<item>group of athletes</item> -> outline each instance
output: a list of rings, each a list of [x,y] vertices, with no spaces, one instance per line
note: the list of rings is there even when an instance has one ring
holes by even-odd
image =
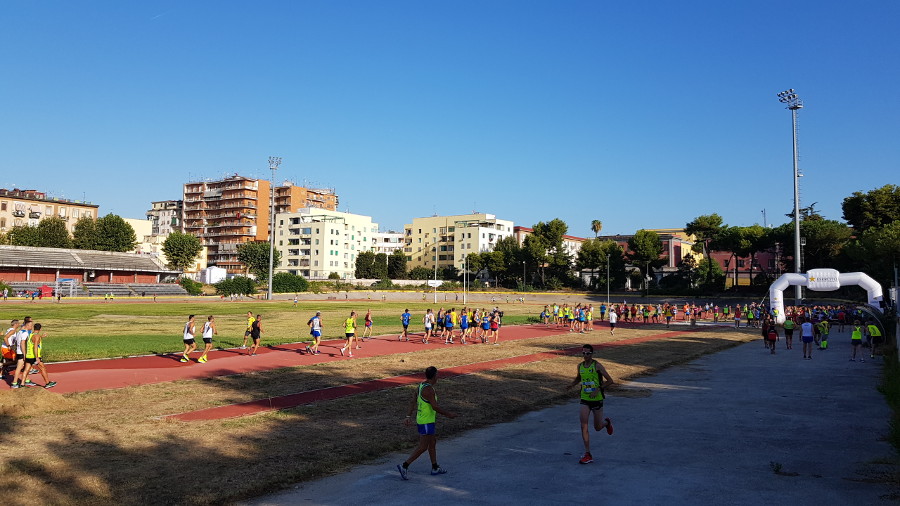
[[[803,350],[803,359],[812,360],[812,349],[827,350],[831,329],[836,325],[838,332],[843,332],[849,326],[852,349],[849,360],[865,362],[864,354],[859,352],[860,347],[870,348],[870,358],[874,359],[877,348],[884,344],[884,336],[876,320],[867,319],[860,309],[839,305],[837,306],[791,306],[785,308],[785,322],[779,325],[775,323],[774,316],[771,312],[764,312],[764,322],[760,325],[765,348],[775,355],[776,344],[783,331],[786,350],[793,349],[793,333],[799,329]]]
[[[50,381],[47,371],[42,359],[42,353],[44,341],[48,335],[41,323],[34,322],[31,317],[27,316],[20,320],[16,319],[12,320],[0,343],[0,354],[2,354],[2,363],[0,363],[0,379],[4,380],[11,375],[11,388],[16,389],[24,387],[42,387],[48,389],[57,385],[55,381]],[[29,374],[39,373],[44,381],[43,385],[37,384],[29,379]]]

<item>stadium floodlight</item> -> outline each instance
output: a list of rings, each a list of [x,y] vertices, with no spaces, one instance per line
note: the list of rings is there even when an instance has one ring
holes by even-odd
[[[789,89],[777,94],[780,102],[786,105],[791,112],[792,120],[793,168],[794,194],[794,244],[795,267],[794,272],[799,274],[801,270],[800,220],[799,187],[799,178],[801,175],[799,171],[799,158],[797,138],[797,111],[803,107],[802,101],[796,93],[794,89]],[[802,287],[799,285],[795,285],[795,304],[799,306],[802,302]]]
[[[282,161],[281,157],[268,157],[269,167],[273,173],[270,181],[271,191],[270,226],[269,230],[270,246],[270,250],[268,276],[268,287],[267,300],[273,300],[273,270],[274,266],[275,218],[275,175],[278,168]]]

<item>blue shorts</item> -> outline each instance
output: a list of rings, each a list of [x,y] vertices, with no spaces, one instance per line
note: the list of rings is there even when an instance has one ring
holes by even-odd
[[[460,326],[461,330],[465,330],[468,329],[468,325],[462,325]]]
[[[812,343],[814,339],[813,340],[813,336],[802,336],[802,342],[805,343]]]
[[[481,329],[482,328],[484,330],[489,330],[489,325],[482,325]]]
[[[453,325],[451,324],[445,324],[445,328],[449,330],[451,330],[453,329]]]
[[[419,435],[435,435],[435,423],[429,423],[427,424],[417,424],[417,427]]]
[[[321,332],[319,331],[313,330],[312,332],[311,330],[311,334],[314,338],[318,338],[321,337]]]

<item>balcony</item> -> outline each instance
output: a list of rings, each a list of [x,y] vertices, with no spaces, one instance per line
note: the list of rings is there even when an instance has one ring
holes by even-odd
[[[13,216],[18,217],[25,217],[26,214],[24,210],[14,210],[12,213]]]
[[[36,219],[41,217],[41,212],[35,211],[31,211],[29,214],[29,218],[31,218]]]

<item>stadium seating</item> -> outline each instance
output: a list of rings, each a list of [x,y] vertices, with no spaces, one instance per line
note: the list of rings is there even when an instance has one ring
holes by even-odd
[[[188,293],[181,285],[174,283],[144,284],[136,283],[132,283],[128,285],[137,295],[145,294],[146,296],[175,295],[188,296]]]

